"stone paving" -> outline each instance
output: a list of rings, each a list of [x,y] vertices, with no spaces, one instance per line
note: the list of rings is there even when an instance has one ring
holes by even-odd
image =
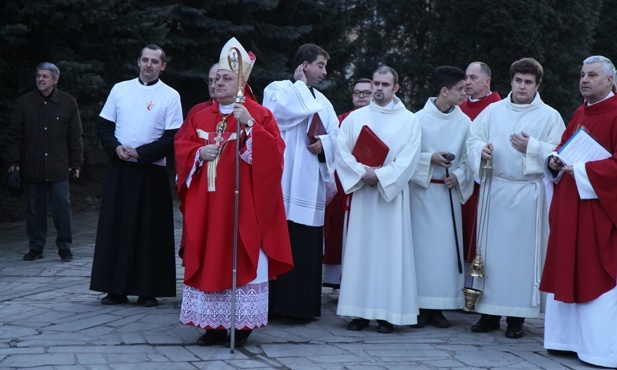
[[[337,291],[327,288],[323,289],[323,306],[321,318],[302,325],[293,325],[280,321],[270,322],[267,328],[254,331],[245,347],[238,348],[232,353],[224,346],[201,347],[194,344],[203,330],[179,324],[179,311],[183,272],[179,258],[177,262],[178,298],[159,299],[159,307],[146,308],[135,305],[136,297],[130,297],[132,304],[116,306],[102,306],[99,301],[103,294],[88,289],[98,213],[88,213],[74,216],[74,261],[66,263],[60,262],[54,242],[55,230],[49,220],[49,239],[42,259],[30,262],[21,260],[28,247],[24,222],[0,225],[0,369],[298,369],[593,369],[575,358],[550,356],[543,347],[543,319],[526,320],[525,336],[517,340],[505,338],[503,320],[501,330],[485,334],[473,333],[468,329],[478,319],[478,315],[459,312],[445,312],[454,325],[447,329],[397,327],[393,334],[377,334],[375,322],[362,332],[346,331],[346,320],[336,316]],[[177,213],[175,218],[176,240],[180,238],[181,216]]]

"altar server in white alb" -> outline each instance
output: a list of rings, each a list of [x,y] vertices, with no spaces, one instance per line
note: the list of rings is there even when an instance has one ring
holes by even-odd
[[[325,50],[314,44],[304,44],[298,50],[293,60],[294,71],[293,80],[274,81],[264,89],[263,106],[271,110],[275,116],[285,145],[282,185],[284,202],[294,262],[294,269],[288,273],[280,276],[270,284],[270,314],[275,315],[283,315],[291,322],[302,322],[321,315],[321,294],[323,251],[323,230],[327,188],[332,190],[330,197],[334,195],[336,187],[334,180],[334,156],[336,139],[338,132],[338,120],[332,105],[326,97],[314,88],[327,76],[326,68],[329,56]],[[323,124],[325,131],[317,135],[306,135],[311,123],[319,118]]]
[[[370,320],[376,319],[378,323],[377,331],[381,333],[392,333],[395,325],[408,325],[417,323],[418,308],[410,213],[409,182],[417,165],[420,154],[421,129],[414,114],[407,110],[401,100],[394,95],[399,89],[397,72],[390,67],[382,66],[373,73],[373,98],[370,105],[354,111],[343,121],[337,143],[338,149],[336,163],[337,171],[342,187],[347,194],[352,193],[347,232],[344,241],[342,275],[337,315],[355,318],[346,326],[348,330],[358,331],[367,327]],[[359,162],[352,153],[361,130],[366,124],[388,146],[389,150],[382,167],[369,167]]]
[[[465,90],[465,72],[455,67],[443,66],[435,69],[432,80],[436,96],[428,99],[423,109],[416,114],[422,130],[421,152],[419,162],[410,185],[411,207],[411,221],[418,288],[418,299],[420,310],[417,323],[414,327],[421,328],[430,323],[435,327],[446,328],[451,325],[441,310],[463,309],[464,305],[464,297],[462,291],[464,283],[462,223],[461,206],[470,196],[473,190],[473,173],[468,164],[465,145],[471,120],[462,111],[459,107],[466,97]],[[449,159],[447,155],[453,155],[455,159]]]
[[[542,66],[533,58],[523,58],[513,63],[510,68],[510,74],[512,90],[506,98],[490,105],[472,122],[467,145],[467,151],[472,168],[481,180],[484,174],[483,166],[489,159],[492,166],[492,176],[487,176],[481,185],[480,202],[478,213],[478,249],[483,255],[486,277],[474,279],[474,288],[484,291],[474,308],[482,315],[479,321],[470,328],[475,332],[485,332],[500,329],[500,315],[508,316],[505,335],[509,338],[520,338],[523,334],[524,317],[540,317],[540,298],[539,285],[543,260],[548,238],[548,221],[543,169],[545,159],[560,141],[564,128],[564,122],[556,110],[543,103],[538,91],[543,75]]]

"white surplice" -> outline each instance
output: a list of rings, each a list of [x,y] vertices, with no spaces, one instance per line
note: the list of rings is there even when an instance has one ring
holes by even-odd
[[[428,98],[424,108],[415,114],[422,129],[421,151],[419,163],[410,184],[411,210],[411,220],[418,291],[419,307],[425,309],[460,309],[464,307],[464,297],[462,291],[464,280],[464,266],[461,205],[468,199],[473,191],[474,182],[472,171],[468,164],[465,145],[471,120],[456,105],[450,113],[442,113],[434,104],[435,98]],[[431,157],[435,152],[449,152],[456,156],[448,170],[449,174],[455,174],[458,180],[458,186],[449,190],[444,184],[435,182],[443,179],[446,175],[446,169],[432,164]],[[458,243],[458,257],[456,239],[453,231],[456,224]],[[461,264],[461,272],[459,273],[458,260]]]
[[[554,293],[547,294],[545,322],[544,347],[548,349],[576,352],[579,359],[592,364],[617,369],[617,288],[613,288],[592,301],[583,303],[566,303],[554,300]]]
[[[469,161],[474,171],[482,180],[478,212],[478,248],[483,254],[486,277],[474,279],[474,288],[484,290],[475,307],[478,313],[519,317],[540,317],[540,299],[539,284],[548,238],[548,210],[546,202],[543,167],[546,158],[560,142],[565,125],[558,112],[542,102],[537,92],[531,104],[515,104],[511,102],[511,96],[490,105],[472,122],[467,145]],[[494,145],[491,163],[493,168],[490,181],[483,178],[481,151],[488,142]],[[515,149],[510,141],[510,135],[524,132],[530,135],[526,153],[522,153]],[[491,206],[485,219],[483,202]],[[486,191],[490,182],[490,194]]]
[[[271,82],[265,89],[263,105],[272,111],[277,120],[282,137],[286,145],[284,156],[284,168],[282,180],[283,196],[287,219],[302,225],[313,226],[323,226],[326,202],[326,183],[330,182],[334,186],[334,161],[339,122],[332,105],[322,93],[313,88],[315,98],[311,93],[307,85],[300,80],[293,83],[289,80]],[[326,162],[320,163],[317,156],[313,154],[306,148],[310,143],[307,133],[309,120],[313,115],[318,113],[328,134],[319,136],[322,144]]]
[[[344,243],[342,263],[342,275],[337,314],[343,316],[385,320],[396,325],[416,324],[418,311],[412,236],[410,225],[409,182],[419,158],[421,131],[414,114],[407,110],[399,99],[395,97],[395,107],[380,107],[373,101],[367,106],[352,112],[342,124],[337,143],[338,149],[336,163],[338,175],[345,193],[353,193],[349,211],[348,228]],[[360,178],[365,172],[364,165],[357,162],[351,153],[363,125],[368,125],[390,149],[383,166],[374,170],[379,180],[376,186],[367,186]]]

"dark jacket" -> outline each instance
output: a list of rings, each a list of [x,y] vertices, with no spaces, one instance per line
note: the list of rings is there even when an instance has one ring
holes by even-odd
[[[7,141],[7,154],[6,161],[9,166],[20,166],[24,182],[54,182],[67,180],[69,176],[69,168],[80,169],[83,160],[82,126],[76,100],[70,95],[55,88],[49,96],[45,98],[37,89],[24,95],[17,100],[10,119]]]

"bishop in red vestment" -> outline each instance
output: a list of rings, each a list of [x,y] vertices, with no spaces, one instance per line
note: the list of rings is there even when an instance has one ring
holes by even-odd
[[[238,71],[228,64],[227,53],[232,46],[238,47],[243,53],[244,81],[248,78],[254,57],[248,55],[234,37],[223,49],[216,77],[216,102],[211,106],[196,113],[187,120],[182,135],[175,138],[175,150],[179,197],[184,207],[185,236],[184,262],[185,270],[181,322],[205,328],[207,333],[199,339],[198,344],[211,345],[224,342],[231,325],[231,301],[234,224],[236,141],[240,142],[239,230],[237,244],[237,276],[236,314],[237,345],[244,343],[251,329],[266,326],[268,310],[268,281],[290,270],[293,264],[281,188],[284,144],[280,136],[277,123],[271,112],[251,99],[246,99],[244,104],[234,103],[238,87]],[[242,125],[240,137],[236,133],[238,120]]]

